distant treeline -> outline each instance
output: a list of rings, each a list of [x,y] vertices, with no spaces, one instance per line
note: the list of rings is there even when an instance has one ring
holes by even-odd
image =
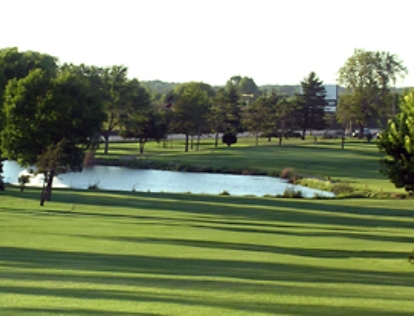
[[[165,95],[172,91],[173,89],[181,83],[175,82],[166,82],[159,80],[152,80],[150,81],[142,81],[142,84],[147,86],[152,92],[156,94]],[[279,94],[285,95],[292,96],[296,93],[300,93],[300,84],[296,85],[272,85],[268,84],[268,85],[257,86],[262,91],[274,91]],[[408,88],[396,88],[396,93],[401,93]],[[338,93],[341,94],[345,91],[345,88],[339,86]],[[217,91],[220,88],[225,87],[223,86],[212,86],[213,89]]]

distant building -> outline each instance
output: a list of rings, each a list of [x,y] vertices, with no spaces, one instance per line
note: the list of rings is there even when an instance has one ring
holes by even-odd
[[[338,85],[328,84],[329,85],[324,85],[326,91],[326,95],[325,100],[326,100],[326,104],[325,109],[324,107],[325,112],[332,113],[336,112],[338,100]],[[299,88],[299,93],[302,94],[302,87]]]
[[[324,85],[324,86],[326,90],[326,101],[325,112],[327,112],[331,113],[336,112],[338,100],[338,85]]]

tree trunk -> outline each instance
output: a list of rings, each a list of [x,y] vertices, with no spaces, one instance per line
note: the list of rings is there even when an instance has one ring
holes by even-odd
[[[185,152],[188,152],[188,149],[189,145],[188,147],[189,143],[189,135],[188,134],[184,134],[186,135],[185,144]]]
[[[194,135],[191,135],[191,146],[190,148],[192,151],[193,147],[193,143]]]
[[[215,137],[215,147],[218,147],[218,142],[219,134],[220,133],[216,132]]]
[[[255,146],[258,146],[259,140],[259,133],[256,134],[255,142]]]
[[[50,201],[51,199],[52,189],[53,181],[55,173],[55,171],[53,170],[49,172],[49,175],[47,183],[46,192],[46,201]]]
[[[283,145],[282,144],[282,140],[283,138],[282,133],[280,133],[279,138],[279,146]]]
[[[301,136],[302,140],[305,140],[306,136],[306,127],[303,127],[302,134],[302,138]]]
[[[363,134],[364,130],[364,126],[363,125],[359,125],[359,133],[358,138],[361,139],[365,136]]]
[[[200,139],[201,135],[199,133],[197,137],[196,151],[199,151]]]
[[[53,179],[55,172],[53,171],[49,172],[45,172],[44,175],[44,180],[42,189],[41,194],[40,206],[43,206],[45,201],[50,201],[51,197],[53,181]]]
[[[271,136],[268,137],[268,142],[271,142]]]
[[[105,134],[106,135],[103,135],[105,142],[104,153],[105,155],[108,154],[109,142],[109,135]]]
[[[144,147],[145,143],[144,142],[141,142],[139,143],[140,147],[140,154],[142,155],[144,152]]]

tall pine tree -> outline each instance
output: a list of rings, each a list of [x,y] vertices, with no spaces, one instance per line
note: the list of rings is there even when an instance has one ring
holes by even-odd
[[[302,139],[305,139],[306,131],[310,129],[321,129],[325,127],[324,112],[324,108],[326,104],[326,91],[322,81],[317,76],[315,72],[311,72],[301,83],[301,93],[298,99],[297,116],[302,132]]]

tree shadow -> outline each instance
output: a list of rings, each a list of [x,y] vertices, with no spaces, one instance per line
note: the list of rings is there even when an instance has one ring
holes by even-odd
[[[137,208],[142,213],[155,211],[160,212],[171,212],[186,213],[201,216],[217,216],[221,219],[226,218],[230,224],[245,220],[251,222],[248,224],[279,222],[298,225],[305,224],[346,226],[353,229],[372,227],[399,228],[414,229],[413,217],[414,211],[408,208],[408,202],[406,209],[367,206],[369,201],[358,207],[334,200],[280,199],[216,196],[185,194],[151,193],[142,193],[103,191],[91,191],[59,190],[54,193],[54,202],[68,204],[68,210],[54,210],[38,207],[32,213],[57,214],[62,214],[74,216],[82,215],[112,218],[146,218],[148,215],[134,215],[124,211],[117,213],[111,211],[105,212],[101,209],[95,213],[82,211],[82,205],[89,205],[107,207],[120,207],[136,212]],[[20,194],[15,189],[11,196],[19,195],[20,198],[25,198],[26,194]],[[30,199],[36,191],[32,190],[26,196]],[[400,218],[408,219],[403,222]]]
[[[273,280],[294,282],[343,283],[378,285],[411,286],[414,281],[414,271],[411,275],[406,273],[348,269],[342,268],[331,268],[307,265],[303,263],[288,263],[210,259],[158,257],[139,255],[129,255],[56,251],[10,247],[0,247],[3,266],[17,267],[29,269],[50,269],[84,271],[99,271],[103,272],[114,271],[121,272],[154,274],[172,276],[207,277],[221,277],[251,280]],[[317,249],[304,250],[276,248],[275,250],[295,253],[303,253],[310,256],[318,253]],[[335,256],[335,252],[324,252],[320,250],[319,257]],[[376,256],[375,252],[367,255]]]

